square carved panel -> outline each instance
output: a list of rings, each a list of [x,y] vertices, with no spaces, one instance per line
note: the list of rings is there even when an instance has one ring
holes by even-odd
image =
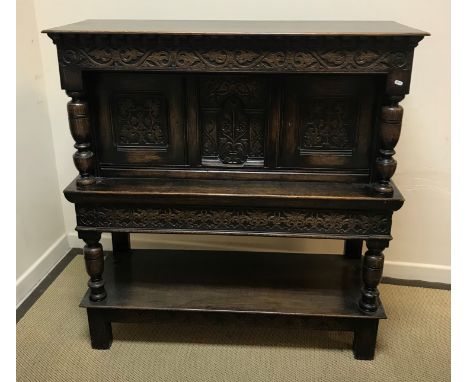
[[[117,147],[150,147],[165,148],[168,144],[168,122],[166,100],[162,94],[145,92],[139,93],[125,93],[115,94],[112,98],[112,119],[114,138],[114,142]]]
[[[373,136],[372,128],[375,118],[374,114],[375,106],[375,95],[380,83],[380,78],[365,75],[359,76],[332,75],[330,76],[291,76],[284,84],[284,107],[282,111],[278,164],[288,168],[301,168],[314,171],[323,171],[327,169],[346,174],[368,176],[370,169],[371,148]]]
[[[88,78],[89,93],[94,101],[92,111],[96,140],[96,149],[100,164],[99,171],[104,174],[114,171],[120,175],[133,176],[132,171],[121,167],[143,168],[147,169],[157,166],[172,166],[185,165],[186,161],[185,123],[184,107],[185,95],[183,78],[178,75],[166,76],[154,73],[129,73],[91,72]]]
[[[351,97],[333,97],[329,98],[319,97],[315,97],[308,100],[307,105],[302,108],[300,142],[300,151],[319,150],[350,150],[354,147],[356,132],[356,124],[357,106]]]

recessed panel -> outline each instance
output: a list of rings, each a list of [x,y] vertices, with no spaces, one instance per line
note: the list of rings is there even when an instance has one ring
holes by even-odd
[[[94,105],[94,113],[95,117],[93,125],[98,139],[98,153],[101,165],[105,167],[119,166],[132,167],[176,166],[186,164],[186,158],[184,89],[182,76],[176,75],[143,74],[139,73],[105,73],[95,73],[93,87],[95,100]]]
[[[167,149],[169,132],[166,99],[163,94],[152,92],[130,92],[126,93],[115,93],[112,98],[111,104],[112,114],[112,125],[114,136],[113,138],[117,148],[126,148],[137,147]]]
[[[286,77],[283,81],[283,106],[279,146],[279,167],[317,170],[328,169],[335,171],[348,170],[370,171],[370,163],[373,131],[376,88],[378,84],[375,77],[367,76],[313,76]]]
[[[301,109],[300,136],[300,151],[306,153],[310,151],[352,150],[355,144],[356,132],[357,104],[352,97],[337,97],[312,97],[309,101],[309,107]]]
[[[236,76],[213,76],[200,78],[200,125],[202,144],[202,164],[209,166],[226,166],[231,167],[254,166],[263,166],[265,153],[265,137],[267,126],[267,111],[269,97],[266,80],[258,77]]]

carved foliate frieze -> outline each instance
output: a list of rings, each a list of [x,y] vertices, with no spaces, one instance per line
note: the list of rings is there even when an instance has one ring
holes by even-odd
[[[298,234],[306,236],[327,235],[389,235],[391,227],[391,214],[385,213],[353,212],[343,212],[327,210],[288,209],[270,209],[250,208],[246,209],[185,207],[177,208],[168,207],[102,206],[88,206],[76,205],[77,221],[79,227],[112,228],[118,228],[153,231],[159,231],[164,230],[230,232],[240,231],[244,232]]]
[[[267,40],[245,36],[234,39],[226,39],[210,36],[201,39],[180,36],[173,41],[169,38],[159,38],[155,36],[101,36],[62,36],[50,34],[59,47],[59,62],[62,67],[73,66],[84,68],[106,69],[121,69],[203,71],[254,71],[267,72],[271,71],[296,72],[353,72],[387,72],[392,69],[410,69],[412,62],[412,51],[420,38],[409,39],[404,42],[397,38],[387,37],[366,38],[356,37],[315,37],[305,38],[277,37]]]
[[[122,146],[141,146],[146,147],[151,146],[162,147],[166,147],[168,143],[168,126],[166,104],[164,96],[160,94],[143,92],[141,93],[115,94],[112,99],[112,119],[114,135],[114,141],[117,147]]]
[[[309,100],[302,110],[302,120],[301,149],[306,150],[349,150],[353,148],[354,140],[354,136],[356,132],[356,103],[350,98],[320,98],[316,97]]]
[[[243,77],[228,77],[205,79],[201,81],[200,90],[201,123],[202,137],[202,154],[205,159],[210,159],[220,164],[237,165],[243,165],[253,159],[263,162],[264,152],[264,139],[266,118],[267,96],[265,81],[257,79],[250,79]]]

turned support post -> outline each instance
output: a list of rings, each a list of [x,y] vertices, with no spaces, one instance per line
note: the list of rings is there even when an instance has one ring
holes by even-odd
[[[83,100],[83,92],[66,92],[73,99],[68,102],[67,106],[69,121],[69,127],[73,138],[76,142],[74,146],[77,150],[73,156],[75,166],[78,170],[80,175],[77,181],[77,185],[84,186],[95,183],[95,179],[93,175],[94,165],[94,155],[91,149],[91,130],[89,120],[89,116],[88,103]]]
[[[363,285],[361,291],[361,297],[359,302],[359,306],[362,311],[368,313],[373,313],[379,308],[379,292],[377,288],[380,282],[382,276],[384,263],[384,256],[383,251],[388,245],[388,240],[372,240],[366,240],[367,247],[368,249],[363,259],[362,268],[362,275]]]
[[[376,160],[376,182],[374,185],[374,190],[378,193],[387,196],[393,196],[393,188],[389,181],[394,174],[396,169],[397,163],[393,157],[395,153],[394,149],[399,139],[401,130],[401,125],[403,113],[403,108],[397,103],[404,97],[391,97],[391,104],[388,106],[384,106],[381,111],[381,122],[379,128],[379,137],[380,145],[379,154]]]
[[[105,299],[107,295],[104,286],[104,281],[102,277],[104,269],[104,257],[103,248],[99,241],[102,233],[93,231],[79,232],[79,237],[86,242],[83,251],[87,272],[90,277],[88,284],[90,291],[89,297],[91,301],[100,301]]]
[[[399,104],[409,92],[411,71],[402,69],[393,69],[387,75],[385,94],[386,100],[380,112],[380,123],[378,127],[379,151],[375,163],[375,172],[373,176],[373,188],[375,192],[383,196],[391,197],[394,191],[390,180],[394,174],[397,166],[397,162],[393,157],[395,153],[394,149],[400,137],[403,109]]]

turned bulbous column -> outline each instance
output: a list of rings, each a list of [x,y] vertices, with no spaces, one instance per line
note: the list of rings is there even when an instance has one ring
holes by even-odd
[[[367,240],[366,244],[368,249],[364,256],[362,266],[362,275],[363,285],[361,291],[361,297],[359,302],[359,306],[361,310],[367,313],[375,312],[379,306],[379,292],[377,288],[380,282],[382,276],[384,263],[384,256],[383,251],[388,245],[388,240]]]
[[[390,182],[391,177],[394,175],[397,165],[396,161],[393,157],[395,153],[394,149],[399,139],[401,130],[401,125],[403,113],[403,108],[397,103],[398,99],[394,99],[392,105],[383,107],[381,111],[381,122],[379,128],[379,137],[380,145],[379,154],[375,162],[376,172],[376,181],[374,184],[374,189],[376,192],[385,196],[389,196],[393,195],[393,188]]]
[[[93,231],[83,231],[79,233],[79,237],[86,243],[83,249],[84,258],[87,272],[90,277],[88,284],[90,291],[89,297],[91,301],[101,301],[105,299],[107,295],[104,285],[104,281],[102,276],[104,269],[104,257],[103,248],[99,241],[102,233]]]
[[[66,92],[72,98],[67,105],[70,131],[73,138],[76,142],[74,146],[77,150],[73,156],[74,163],[80,175],[76,182],[80,186],[84,186],[95,183],[95,177],[93,176],[94,166],[94,155],[91,149],[91,131],[89,117],[88,103],[83,100],[83,93],[77,92]]]

